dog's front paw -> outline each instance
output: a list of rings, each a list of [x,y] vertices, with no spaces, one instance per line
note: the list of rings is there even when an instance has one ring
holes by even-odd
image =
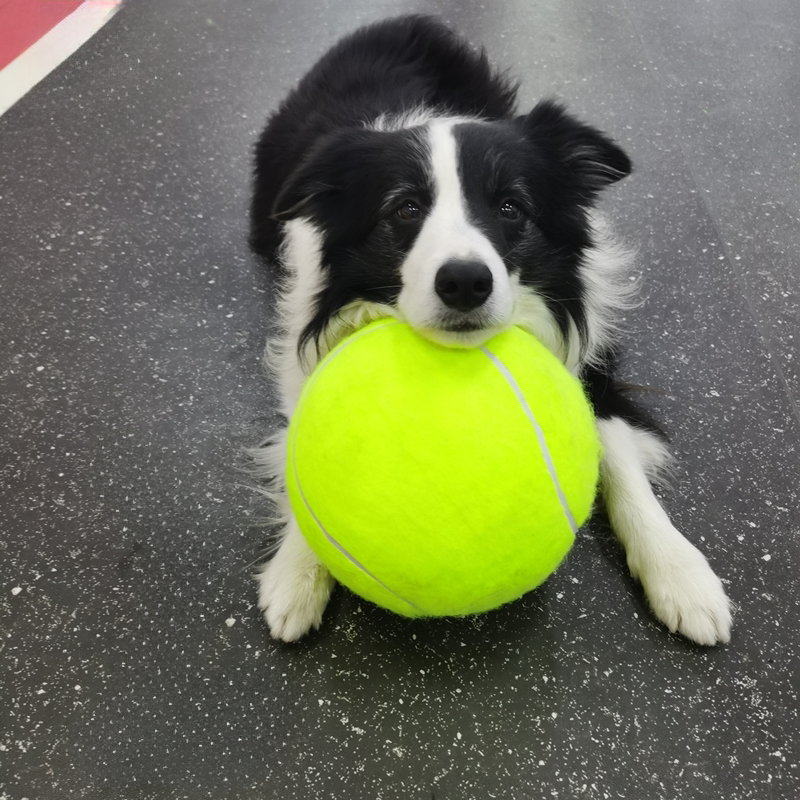
[[[703,554],[679,534],[661,554],[656,562],[630,566],[642,584],[653,612],[673,633],[677,632],[701,645],[713,645],[729,642],[732,623],[731,605],[720,580],[711,568]]]
[[[256,576],[258,583],[258,604],[263,613],[273,638],[289,642],[296,641],[321,624],[323,613],[335,583],[329,571],[313,557],[291,558],[283,546]]]

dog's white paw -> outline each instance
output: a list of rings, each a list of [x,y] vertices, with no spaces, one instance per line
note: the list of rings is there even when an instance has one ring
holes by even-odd
[[[711,568],[703,554],[679,533],[654,561],[637,565],[631,564],[631,572],[641,581],[653,612],[673,633],[677,632],[699,644],[708,646],[729,642],[732,624],[731,605],[720,580]]]
[[[329,571],[313,557],[288,558],[283,546],[256,576],[258,583],[258,604],[263,613],[273,638],[289,642],[296,641],[321,624],[323,613],[330,597],[335,582]]]

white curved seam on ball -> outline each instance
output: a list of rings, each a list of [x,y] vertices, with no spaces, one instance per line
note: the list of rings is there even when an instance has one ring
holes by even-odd
[[[484,345],[479,348],[503,376],[516,396],[524,412],[528,418],[535,432],[539,445],[541,453],[565,516],[573,534],[577,534],[578,527],[570,509],[565,495],[558,479],[556,468],[546,441],[545,435],[539,424],[520,387],[507,367],[499,357]]]
[[[299,479],[295,457],[296,453],[296,446],[297,428],[295,428],[292,445],[292,467],[297,487],[304,505],[328,541],[349,561],[387,591],[416,610],[421,612],[420,608],[393,590],[379,579],[353,556],[331,535],[313,510],[306,497]],[[337,350],[330,354],[325,363],[329,363],[358,338],[393,324],[400,324],[395,320],[390,320],[385,324],[363,332],[352,337]],[[319,374],[315,374],[305,388],[304,394],[309,390]],[[303,398],[295,413],[298,413],[303,402]]]

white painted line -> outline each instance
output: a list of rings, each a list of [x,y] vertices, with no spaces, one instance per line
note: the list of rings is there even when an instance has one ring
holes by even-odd
[[[30,47],[0,71],[0,117],[4,113],[99,30],[119,9],[123,0],[87,0],[62,20]]]

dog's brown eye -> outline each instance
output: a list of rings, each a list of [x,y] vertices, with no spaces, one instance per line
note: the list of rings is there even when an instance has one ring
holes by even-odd
[[[517,220],[522,216],[522,212],[519,206],[514,202],[510,200],[505,200],[500,206],[499,213],[504,219],[511,220]]]
[[[396,212],[397,216],[406,221],[412,220],[418,217],[420,210],[419,206],[412,202],[406,202],[399,207]]]

